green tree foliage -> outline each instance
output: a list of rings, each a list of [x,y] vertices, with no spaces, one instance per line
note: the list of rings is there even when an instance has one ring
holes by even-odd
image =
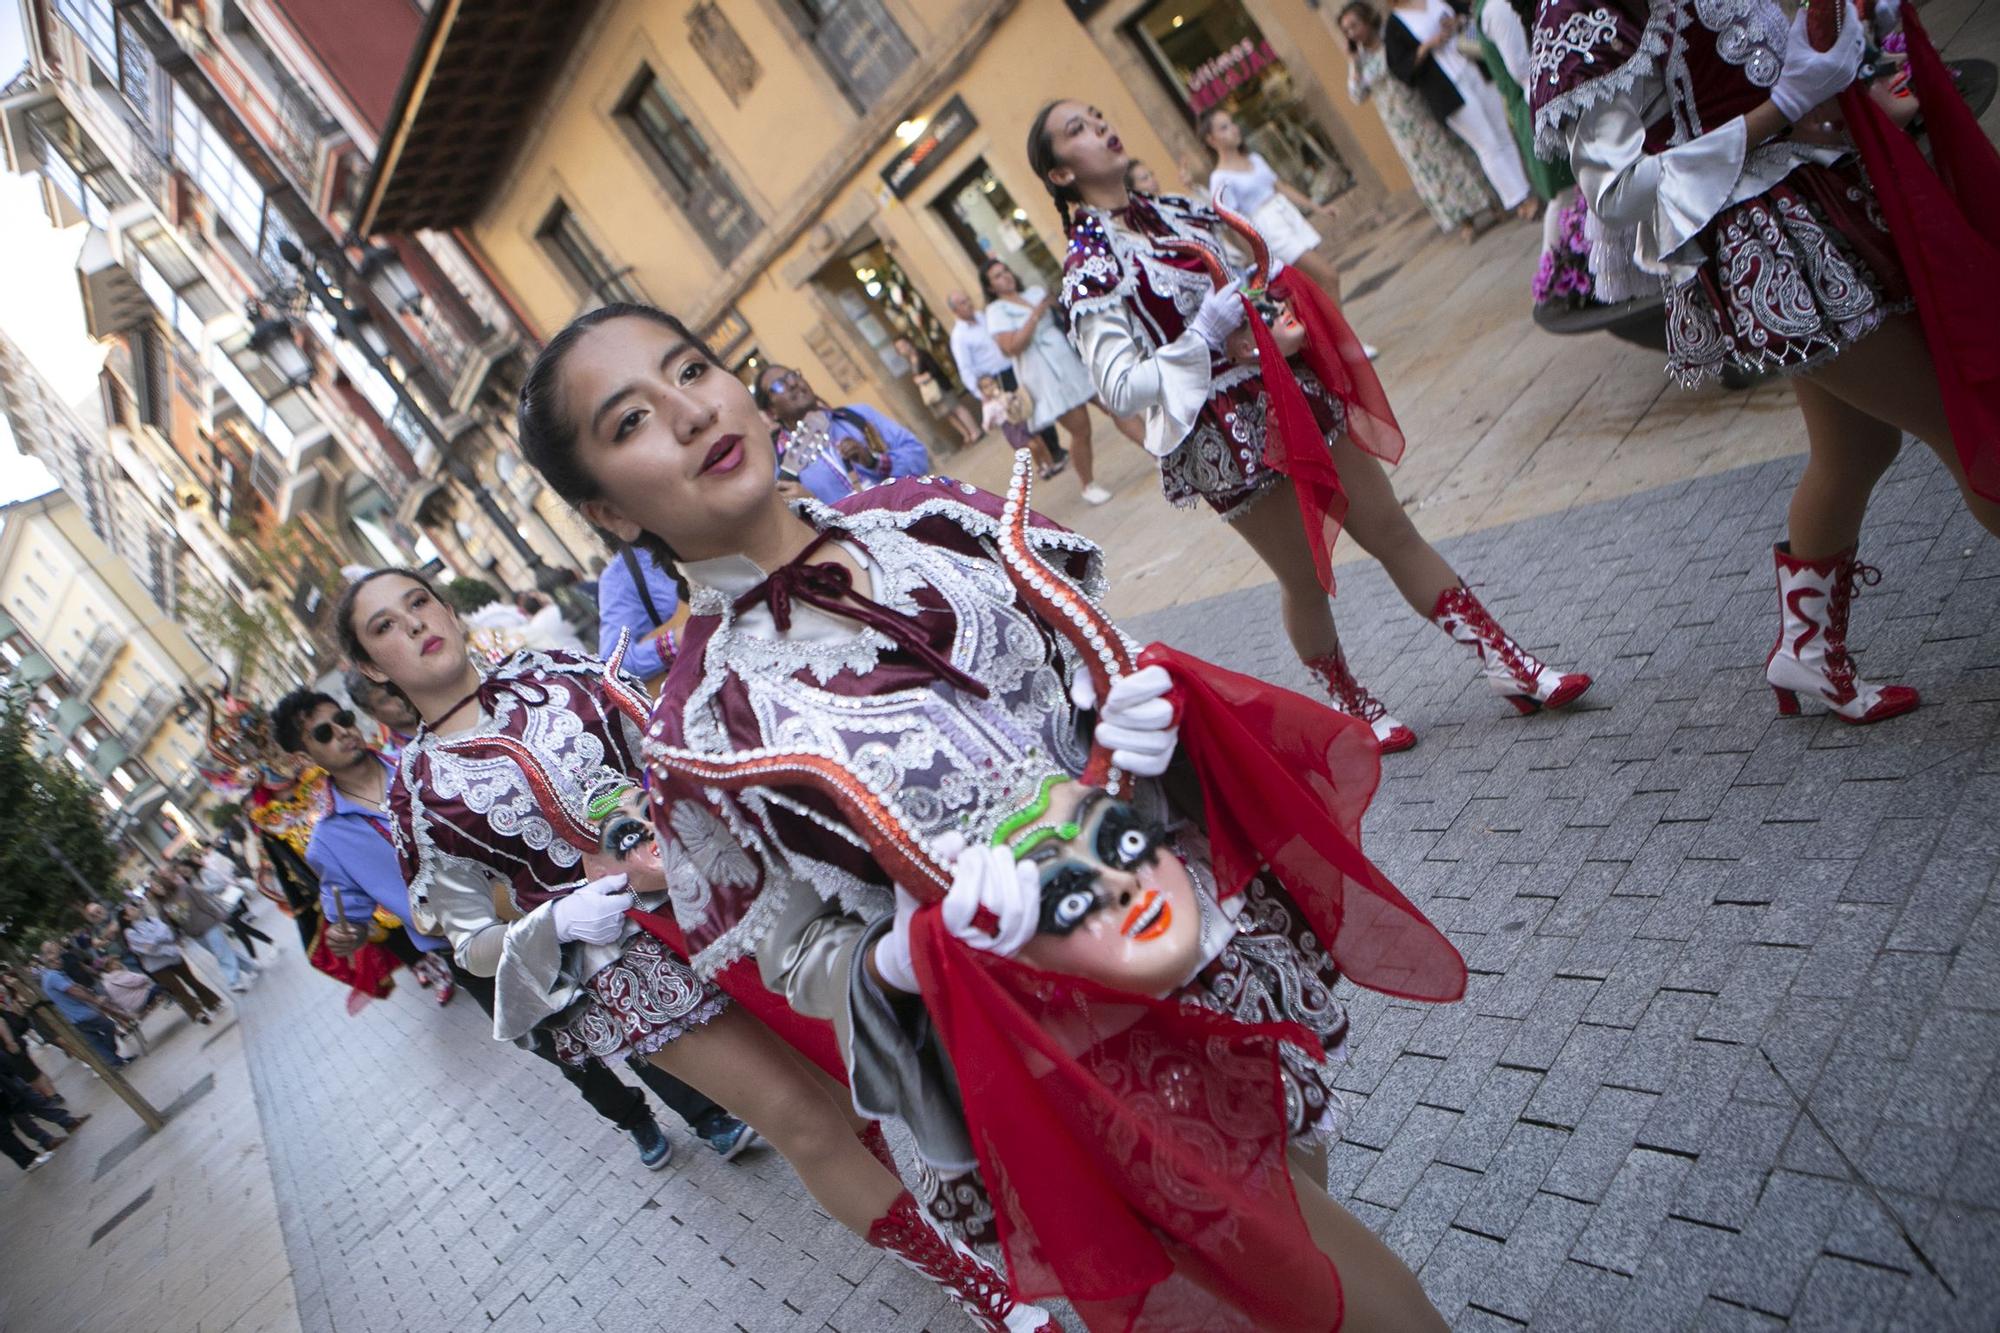
[[[8,814],[0,823],[0,936],[20,951],[50,932],[77,924],[77,908],[86,897],[85,884],[104,894],[114,889],[118,856],[106,835],[96,787],[60,759],[45,760],[33,753],[38,734],[27,713],[25,693],[13,690],[0,697],[0,808]]]
[[[456,578],[443,585],[440,591],[443,598],[462,614],[469,614],[500,600],[502,596],[500,590],[487,581],[475,578]]]

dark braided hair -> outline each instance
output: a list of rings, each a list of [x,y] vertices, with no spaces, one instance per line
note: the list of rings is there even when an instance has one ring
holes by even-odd
[[[1052,141],[1047,129],[1047,122],[1054,109],[1062,103],[1058,100],[1047,103],[1036,113],[1031,122],[1027,143],[1027,156],[1029,165],[1056,203],[1066,238],[1073,230],[1072,209],[1083,202],[1075,185],[1058,186],[1049,179],[1050,173],[1061,165],[1056,158]]]
[[[638,318],[666,327],[714,366],[725,371],[711,349],[676,316],[646,304],[619,302],[598,307],[573,319],[546,343],[527,372],[521,387],[517,411],[518,434],[523,455],[556,493],[573,507],[600,496],[600,486],[578,459],[576,426],[561,400],[560,383],[562,365],[583,335],[599,325],[618,318]],[[689,588],[679,569],[679,557],[661,536],[643,532],[631,545],[648,552],[673,579],[684,602]],[[599,535],[614,552],[621,543],[602,531]]]

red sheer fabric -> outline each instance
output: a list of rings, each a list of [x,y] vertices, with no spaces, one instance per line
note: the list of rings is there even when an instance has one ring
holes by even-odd
[[[344,958],[333,951],[326,940],[326,926],[323,920],[315,933],[307,955],[312,967],[350,987],[347,1005],[350,1014],[358,1013],[372,1000],[386,998],[393,990],[393,973],[400,964],[395,956],[379,944],[365,943],[350,957]]]
[[[1291,481],[1320,584],[1331,594],[1336,588],[1330,558],[1349,504],[1325,440],[1295,375],[1279,352],[1270,329],[1246,296],[1247,321],[1256,342],[1263,384],[1269,404],[1265,449],[1266,462]]]
[[[743,958],[723,968],[714,978],[716,984],[786,1043],[845,1085],[848,1073],[831,1023],[799,1015],[764,985],[753,958]],[[688,958],[685,936],[672,917],[632,908],[625,914],[648,933],[663,942],[677,959]]]
[[[1406,999],[1450,1002],[1463,996],[1467,970],[1456,949],[1365,855],[1360,847],[1360,821],[1379,783],[1380,755],[1368,724],[1287,690],[1229,671],[1156,643],[1141,653],[1140,665],[1162,664],[1173,678],[1180,711],[1180,745],[1200,778],[1217,887],[1224,898],[1238,893],[1267,864],[1319,934],[1344,975],[1362,986]]]
[[[1305,1228],[1288,1174],[1279,1040],[1317,1051],[1312,1035],[1293,1025],[1246,1025],[1188,1004],[1138,997],[1074,977],[1047,974],[968,946],[950,934],[933,905],[920,910],[912,927],[913,960],[932,1020],[955,1069],[1015,1294],[1026,1299],[1060,1295],[1070,1300],[1092,1333],[1231,1333],[1269,1330],[1326,1333],[1339,1327],[1342,1307],[1338,1277]]]
[[[1293,314],[1305,326],[1308,336],[1302,355],[1313,372],[1346,409],[1348,433],[1358,447],[1392,465],[1400,460],[1406,443],[1381,383],[1359,340],[1332,299],[1308,277],[1289,265],[1270,283],[1270,289],[1288,301]]]
[[[2000,315],[2000,171],[2000,158],[1957,91],[1911,4],[1900,10],[1912,81],[1930,138],[1935,167],[1909,135],[1897,128],[1857,83],[1838,97],[1846,123],[1866,166],[1914,296],[1958,456],[1976,493],[2000,502]]]

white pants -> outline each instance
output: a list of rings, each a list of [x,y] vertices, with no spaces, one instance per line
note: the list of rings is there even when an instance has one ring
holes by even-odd
[[[1514,209],[1527,199],[1531,191],[1501,97],[1489,82],[1475,74],[1462,85],[1454,81],[1462,99],[1462,106],[1448,117],[1446,125],[1474,151],[1482,169],[1505,208]]]

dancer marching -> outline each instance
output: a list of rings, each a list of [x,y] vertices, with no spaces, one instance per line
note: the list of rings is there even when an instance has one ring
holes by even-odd
[[[1593,272],[1666,271],[1668,372],[1693,385],[1731,365],[1751,374],[1786,372],[1806,422],[1810,454],[1789,506],[1787,539],[1774,547],[1782,626],[1765,668],[1782,714],[1798,713],[1800,693],[1817,697],[1845,723],[1881,722],[1918,706],[1915,689],[1861,679],[1846,643],[1853,597],[1880,574],[1858,560],[1857,542],[1869,498],[1909,431],[1939,455],[1979,523],[2000,534],[2000,398],[1994,389],[1994,306],[2000,299],[2000,261],[1990,209],[1971,224],[1954,196],[2000,198],[2000,162],[1959,98],[1912,10],[1902,10],[1913,78],[1941,169],[1937,175],[1855,82],[1866,44],[1864,25],[1849,13],[1826,49],[1812,40],[1804,7],[1790,21],[1775,0],[1544,0],[1537,17],[1530,92],[1541,150],[1566,153],[1605,235],[1590,259]],[[1874,9],[1885,32],[1900,11],[1890,2]]]
[[[1029,163],[1056,199],[1069,239],[1062,304],[1072,335],[1110,411],[1145,413],[1148,449],[1159,459],[1163,492],[1177,506],[1204,500],[1248,543],[1277,579],[1286,632],[1300,658],[1341,710],[1369,721],[1384,753],[1410,748],[1417,740],[1349,671],[1330,608],[1330,546],[1342,520],[1362,547],[1379,560],[1409,604],[1478,656],[1490,686],[1523,713],[1566,705],[1589,688],[1589,676],[1552,670],[1514,641],[1410,522],[1381,465],[1399,458],[1404,443],[1374,371],[1338,312],[1297,270],[1285,269],[1271,280],[1271,291],[1286,298],[1295,318],[1280,320],[1279,342],[1260,350],[1241,335],[1247,308],[1236,286],[1214,290],[1209,273],[1224,234],[1217,213],[1181,198],[1132,196],[1125,188],[1126,152],[1101,111],[1080,101],[1061,101],[1042,109],[1030,127]]]
[[[779,498],[750,397],[680,322],[656,310],[617,306],[584,315],[549,342],[524,384],[520,439],[551,487],[620,539],[654,544],[693,584],[696,614],[649,731],[655,823],[668,843],[674,908],[704,974],[753,956],[767,984],[799,1012],[834,1022],[859,1106],[905,1119],[941,1182],[931,1208],[974,1235],[995,1221],[1017,1285],[1070,1297],[1093,1327],[1330,1328],[1381,1329],[1443,1328],[1408,1269],[1304,1174],[1286,1174],[1284,1143],[1333,1130],[1339,1110],[1326,1073],[1348,1023],[1332,988],[1349,956],[1367,982],[1417,999],[1455,999],[1465,978],[1455,951],[1364,861],[1353,839],[1380,765],[1366,724],[1251,680],[1169,656],[1175,670],[1096,672],[1084,655],[1118,637],[1077,593],[1102,583],[1096,549],[1083,538],[1035,521],[968,486],[927,477],[893,482],[829,508]],[[1230,699],[1203,718],[1232,717],[1248,741],[1201,775],[1204,793],[1243,798],[1280,773],[1315,772],[1336,797],[1258,802],[1277,836],[1167,808],[1159,783],[1128,784],[1109,770],[1161,775],[1178,748],[1168,683]],[[1064,1088],[1046,1082],[1037,1034],[1078,1036],[1083,1048],[1054,1052]],[[1299,739],[1299,765],[1239,762],[1282,737]],[[1040,549],[1017,575],[995,549],[1009,534]],[[784,750],[823,760],[817,777],[768,770]],[[1099,1007],[1101,982],[1124,995],[1121,1021]],[[941,919],[912,895],[951,890]],[[963,1060],[968,1024],[990,1059]],[[1280,850],[1312,843],[1309,872]],[[1110,1087],[1107,1061],[1140,1081]],[[1327,893],[1346,913],[1306,910]]]
[[[425,721],[400,758],[390,797],[397,844],[418,924],[450,938],[460,967],[495,978],[494,1036],[510,1041],[538,1029],[567,1064],[642,1056],[726,1107],[782,1152],[829,1215],[939,1283],[981,1328],[1017,1333],[1047,1327],[1046,1314],[1008,1301],[997,1274],[923,1225],[906,1190],[876,1154],[885,1153],[876,1127],[855,1117],[835,1083],[673,954],[671,926],[634,909],[638,895],[658,907],[667,883],[659,864],[584,852],[567,832],[595,805],[640,782],[637,720],[645,697],[601,662],[561,652],[521,651],[483,674],[468,660],[465,628],[420,575],[391,569],[350,584],[336,608],[335,626],[350,659],[373,679],[394,682]],[[697,859],[737,857],[727,830],[711,820],[685,840]],[[751,438],[764,441],[753,407]]]

